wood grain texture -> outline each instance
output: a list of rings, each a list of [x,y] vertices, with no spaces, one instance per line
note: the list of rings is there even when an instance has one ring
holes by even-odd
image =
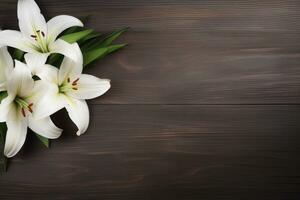
[[[53,141],[51,150],[44,149],[35,138],[31,138],[23,152],[11,161],[9,172],[1,176],[1,199],[19,198],[23,196],[32,199],[273,199],[297,199],[299,195],[300,160],[299,155],[300,128],[298,124],[300,113],[300,108],[296,106],[170,106],[102,105],[91,106],[92,114],[92,121],[88,134],[78,138],[67,131],[60,140]],[[58,125],[72,130],[66,121],[59,121]]]
[[[112,79],[113,88],[110,95],[104,98],[95,100],[96,103],[130,104],[205,104],[209,103],[218,104],[269,104],[299,103],[300,97],[299,80],[300,73],[298,69],[300,62],[300,2],[284,0],[244,1],[132,1],[63,0],[52,0],[48,1],[39,1],[48,18],[61,14],[68,14],[80,17],[89,15],[90,19],[87,25],[99,31],[107,32],[119,27],[130,26],[132,30],[121,39],[131,44],[123,53],[119,53],[92,68],[91,72],[103,77],[108,77]],[[0,19],[4,27],[16,27],[16,1],[3,1],[0,10]]]
[[[39,4],[48,18],[61,14],[69,14],[79,17],[90,16],[87,26],[105,33],[124,26],[130,26],[131,30],[123,36],[120,40],[130,43],[129,47],[89,67],[85,72],[112,80],[112,88],[105,96],[90,101],[91,113],[91,123],[88,132],[80,138],[75,136],[75,127],[65,117],[65,112],[58,113],[55,117],[56,123],[65,129],[63,137],[53,142],[50,150],[44,149],[34,136],[29,137],[25,147],[10,163],[8,172],[0,176],[0,199],[62,199],[82,200],[91,199],[128,199],[132,200],[175,199],[182,200],[225,199],[298,200],[300,196],[300,134],[300,2],[296,0],[219,0],[188,0],[184,1],[174,0],[39,0]],[[4,28],[17,28],[16,11],[16,0],[0,0],[0,21]]]

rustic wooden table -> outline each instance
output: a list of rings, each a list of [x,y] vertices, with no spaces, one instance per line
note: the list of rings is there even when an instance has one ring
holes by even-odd
[[[105,199],[151,200],[156,199],[204,200],[209,199],[260,199],[265,200],[290,199],[300,200],[300,15],[300,2],[296,0],[181,0],[39,0],[43,12],[48,18],[61,14],[70,14],[78,17],[91,16],[87,26],[102,32],[106,32],[129,25],[132,29],[120,39],[130,43],[129,47],[92,66],[85,72],[112,79],[112,89],[103,97],[90,101],[91,115],[91,123],[88,132],[81,137],[75,136],[75,128],[70,121],[65,119],[65,111],[56,115],[55,120],[65,131],[61,139],[52,142],[51,149],[45,149],[33,135],[29,137],[23,150],[10,161],[8,172],[0,176],[0,200],[17,199],[45,200],[49,199],[74,200]],[[4,28],[17,28],[16,9],[17,0],[0,0],[0,22]]]

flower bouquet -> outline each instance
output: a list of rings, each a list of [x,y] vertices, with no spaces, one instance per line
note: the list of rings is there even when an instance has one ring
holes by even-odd
[[[97,60],[126,46],[126,44],[112,44],[112,42],[128,29],[123,29],[116,31],[105,37],[101,37],[101,34],[93,30],[83,28],[83,23],[78,19],[74,17],[66,15],[56,16],[47,22],[41,13],[38,6],[34,0],[19,0],[17,13],[18,17],[20,31],[8,30],[0,30],[0,145],[1,149],[0,162],[2,170],[6,170],[6,159],[15,156],[20,150],[25,142],[28,128],[32,130],[44,145],[49,146],[49,139],[54,139],[59,138],[63,130],[57,127],[52,121],[50,116],[65,107],[70,118],[74,122],[78,129],[77,134],[79,136],[86,132],[89,124],[89,111],[86,100],[98,97],[107,92],[111,87],[109,79],[101,79],[94,76],[82,73],[85,66]]]

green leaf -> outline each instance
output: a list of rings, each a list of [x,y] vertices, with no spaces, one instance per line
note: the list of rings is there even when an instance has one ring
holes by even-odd
[[[67,42],[72,44],[73,43],[74,43],[86,37],[92,33],[94,31],[91,29],[86,30],[82,31],[69,34],[65,35],[64,35],[61,37],[59,38]]]
[[[108,48],[104,47],[106,48],[103,48],[95,49],[84,54],[83,53],[84,61],[84,66],[85,66],[98,59],[103,57],[107,54],[108,50]]]
[[[84,39],[90,35],[94,31],[91,29],[87,29],[89,30],[85,30],[73,33],[70,33],[59,38],[69,43],[74,43],[82,39]],[[61,64],[63,57],[62,55],[58,54],[51,54],[49,57],[49,58],[47,63],[53,65],[57,67]]]
[[[93,62],[94,61],[102,58],[109,54],[114,52],[126,46],[128,44],[120,44],[118,45],[113,45],[106,47],[105,47],[94,49],[88,52],[83,54],[84,60],[84,66],[85,66]]]
[[[64,57],[65,56],[59,55],[61,54],[53,53],[55,54],[51,54],[48,59],[47,64],[49,64],[57,67],[58,69],[60,66],[60,64]]]
[[[82,27],[75,27],[77,26],[69,28],[66,30],[61,34],[59,35],[65,35],[80,31],[82,30]]]
[[[126,46],[126,44],[112,45],[111,45],[113,41],[117,39],[121,34],[128,30],[128,28],[124,28],[117,31],[115,31],[102,40],[98,37],[102,35],[101,34],[90,29],[77,32],[73,33],[70,33],[62,36],[61,39],[65,40],[67,42],[71,43],[78,42],[80,45],[80,47],[84,57],[84,66],[85,66],[98,59],[100,59],[104,57],[108,54],[112,53]],[[63,58],[63,56],[59,54],[54,54],[50,55],[47,63],[55,66],[59,68]]]
[[[0,123],[0,172],[5,172],[7,168],[7,159],[4,155],[5,138],[6,133],[7,129],[6,124],[4,123]]]
[[[2,100],[8,96],[7,92],[5,91],[1,92],[0,93],[0,104]]]
[[[40,141],[41,141],[48,149],[50,145],[48,144],[50,143],[48,138],[46,138],[38,134],[35,134]]]
[[[110,54],[119,50],[123,48],[129,44],[118,44],[116,45],[112,45],[108,47],[108,53]]]
[[[80,41],[82,42],[82,43],[87,41],[101,36],[102,34],[98,32],[94,32],[96,31],[92,32],[92,33],[88,35]]]
[[[112,44],[113,41],[117,39],[120,35],[127,31],[130,28],[126,27],[128,28],[124,28],[117,31],[115,31],[108,36],[102,41],[100,46],[98,47],[105,47]]]
[[[15,49],[14,53],[13,58],[18,60],[21,61],[23,60],[25,52],[22,51],[18,49]]]
[[[118,38],[122,33],[126,32],[129,28],[124,28],[117,31],[115,31],[102,40],[97,39],[99,38],[95,38],[91,40],[90,40],[82,45],[81,48],[82,52],[86,52],[97,48],[97,49],[102,47],[106,47],[112,44],[112,42]]]
[[[98,44],[99,46],[99,38],[93,38],[87,41],[82,44],[81,44],[80,48],[81,48],[82,53],[85,53],[93,49],[96,49],[97,47]]]

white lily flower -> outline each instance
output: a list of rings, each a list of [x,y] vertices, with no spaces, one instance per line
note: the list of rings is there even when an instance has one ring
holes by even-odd
[[[66,108],[71,119],[76,125],[78,129],[77,134],[78,136],[82,134],[87,130],[89,123],[89,110],[85,99],[90,99],[95,98],[102,95],[107,92],[110,88],[110,80],[106,79],[100,79],[92,75],[82,74],[83,66],[83,59],[81,51],[78,45],[76,42],[73,46],[76,53],[77,57],[76,61],[72,60],[67,57],[65,57],[59,70],[54,67],[49,67],[44,69],[44,74],[40,74],[40,79],[49,81],[48,92],[38,105],[38,111],[36,114],[37,118],[48,116],[54,113],[63,108]]]
[[[0,47],[0,92],[2,91],[6,91],[7,89],[7,78],[13,69],[13,60],[6,47],[2,47],[1,49]]]
[[[47,84],[43,84],[43,81],[34,81],[32,78],[31,73],[26,65],[18,61],[15,61],[15,67],[12,71],[9,78],[8,77],[7,90],[8,96],[4,99],[2,101],[0,105],[0,122],[6,122],[7,126],[7,132],[6,136],[4,152],[5,156],[9,157],[13,157],[20,150],[24,143],[26,138],[27,132],[27,127],[44,137],[51,139],[57,138],[62,134],[62,130],[56,127],[51,120],[49,115],[44,117],[44,118],[37,120],[34,118],[33,113],[36,112],[36,105],[41,96],[46,89]]]
[[[71,44],[68,43],[60,39],[57,39],[58,35],[68,28],[75,26],[83,26],[82,22],[76,18],[71,16],[65,15],[56,16],[46,23],[46,21],[40,10],[38,6],[34,0],[18,0],[18,16],[20,32],[12,30],[5,30],[0,32],[0,46],[8,46],[16,48],[26,52],[34,53],[43,59],[47,58],[51,53],[58,53],[73,59],[75,55],[72,51]]]
[[[47,57],[41,57],[34,55],[36,54],[30,53],[26,53],[24,57],[26,64],[30,70],[33,76],[35,75],[39,76],[39,74],[43,74],[45,68],[51,66],[47,64],[46,65]]]

